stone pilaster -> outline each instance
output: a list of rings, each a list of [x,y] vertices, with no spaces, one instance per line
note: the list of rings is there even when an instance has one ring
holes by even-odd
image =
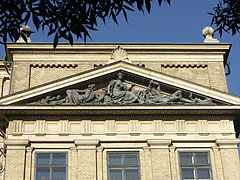
[[[103,149],[104,148],[101,147],[97,148],[97,180],[103,180]]]
[[[172,180],[177,180],[179,179],[178,175],[178,171],[177,170],[179,169],[178,165],[176,161],[177,157],[176,156],[176,147],[171,147],[169,148],[170,152],[170,158],[171,174]]]
[[[26,150],[25,146],[29,144],[29,140],[24,139],[20,140],[10,139],[8,139],[4,141],[7,147],[6,166],[5,175],[5,179],[10,180],[14,180],[16,179],[21,180],[25,180],[25,162]]]
[[[239,180],[240,178],[239,170],[240,168],[238,151],[238,147],[237,146],[240,140],[236,139],[219,139],[215,142],[219,145],[220,149],[220,153],[222,165],[224,178],[226,180],[230,180],[228,179],[235,180]]]
[[[146,174],[142,174],[142,168],[143,168],[141,165],[141,176],[143,176],[146,180],[150,180],[154,179],[152,177],[152,160],[150,148],[148,146],[144,147],[143,146],[144,160],[145,164],[144,162],[145,171],[143,172]],[[143,162],[140,162],[140,166],[142,163]]]
[[[212,149],[211,158],[212,170],[213,178],[216,179],[220,180],[224,180],[223,169],[221,158],[220,149],[218,146],[213,146]]]
[[[32,156],[33,148],[31,147],[27,147],[26,150],[26,158],[25,173],[25,180],[31,180],[32,174],[31,175],[32,165]]]
[[[78,170],[78,180],[95,179],[97,179],[97,175],[96,174],[97,170],[96,151],[96,146],[99,142],[99,140],[91,139],[87,140],[85,139],[81,140],[76,140],[74,141],[77,147],[78,155],[78,164],[77,162]]]
[[[77,148],[75,147],[71,147],[73,148],[70,148],[71,155],[70,159],[71,157],[71,164],[69,164],[69,167],[68,172],[69,170],[68,178],[72,180],[77,180],[78,178],[78,157]]]
[[[149,140],[147,141],[150,146],[151,151],[152,163],[152,168],[153,180],[162,180],[171,179],[171,172],[169,152],[169,146],[171,142],[171,140],[170,139],[160,140],[161,139],[155,140],[155,139],[153,140]]]

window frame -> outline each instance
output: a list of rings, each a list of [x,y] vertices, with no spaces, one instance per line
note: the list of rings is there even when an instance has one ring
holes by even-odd
[[[141,180],[141,176],[140,159],[140,155],[139,151],[108,151],[107,154],[107,179],[110,180],[110,168],[116,168],[116,169],[118,168],[122,170],[122,180],[123,180],[127,179],[125,177],[126,174],[125,171],[127,168],[136,168],[138,171],[138,180]],[[110,160],[109,155],[112,154],[120,154],[122,159],[124,157],[125,160],[125,155],[129,154],[133,154],[137,155],[137,165],[128,165],[123,163],[120,165],[110,165]]]
[[[37,180],[37,168],[41,167],[50,168],[50,179],[48,180],[52,180],[53,178],[52,169],[55,168],[65,168],[66,170],[66,180],[68,179],[68,152],[66,151],[38,151],[40,152],[35,152],[35,161],[34,165],[35,164],[34,168],[35,172],[35,176],[34,179]],[[50,154],[50,164],[48,165],[39,165],[37,164],[37,160],[38,154]],[[53,154],[65,154],[65,165],[58,165],[58,164],[56,165],[52,164],[53,160]]]
[[[183,151],[178,151],[178,160],[179,164],[180,178],[182,180],[213,180],[212,166],[211,161],[210,151],[208,150],[191,150],[193,151],[185,150],[186,151],[181,150]],[[195,163],[196,159],[196,154],[199,153],[207,153],[208,163],[209,164],[197,164],[193,163],[192,165],[182,165],[180,159],[181,158],[180,155],[182,153],[193,153],[193,156],[192,156],[194,160],[193,160]],[[197,173],[197,169],[199,168],[208,168],[209,170],[210,175],[210,179],[199,179]],[[194,179],[183,179],[182,172],[182,168],[193,168],[194,172],[194,177],[195,175]]]

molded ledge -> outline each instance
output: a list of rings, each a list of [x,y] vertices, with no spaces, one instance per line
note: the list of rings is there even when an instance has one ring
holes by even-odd
[[[96,149],[96,147],[99,143],[99,140],[97,139],[81,139],[83,140],[77,139],[79,140],[74,140],[74,142],[78,149]]]
[[[8,146],[25,146],[29,144],[29,140],[27,139],[18,139],[20,140],[12,139],[7,139],[3,141],[5,142],[4,143]]]
[[[149,144],[151,149],[155,149],[168,148],[172,141],[171,139],[164,139],[160,140],[156,139],[149,139],[148,141],[147,139],[148,146]]]
[[[238,139],[217,139],[216,141],[216,145],[217,143],[220,147],[221,148],[232,148],[230,149],[235,148],[239,148],[237,146],[240,142],[240,140]]]

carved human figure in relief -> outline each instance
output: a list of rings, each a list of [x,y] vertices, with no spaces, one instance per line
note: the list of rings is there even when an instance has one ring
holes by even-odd
[[[98,98],[96,93],[94,92],[95,88],[95,84],[90,84],[87,89],[83,90],[75,89],[67,90],[66,93],[67,95],[65,99],[65,103],[68,104],[74,104],[89,103],[93,101]]]
[[[167,96],[163,96],[161,92],[160,84],[158,82],[151,80],[149,83],[148,87],[142,92],[140,94],[140,98],[145,99],[144,102],[148,104],[166,104],[176,102],[181,102],[183,101],[182,96],[182,91],[180,90],[177,91],[172,94]]]
[[[145,102],[150,103],[157,103],[162,102],[163,98],[163,96],[161,92],[160,84],[158,82],[151,80],[147,89],[147,92],[151,93],[151,96],[146,96],[147,101]]]
[[[112,99],[114,103],[119,103],[128,104],[136,102],[142,103],[141,102],[140,98],[139,100],[136,92],[135,94],[132,90],[132,88],[136,85],[134,84],[133,83],[129,89],[126,84],[124,82],[124,74],[120,72],[117,76],[118,76],[117,80],[112,80],[109,84],[107,88],[107,93],[111,95],[110,96]]]

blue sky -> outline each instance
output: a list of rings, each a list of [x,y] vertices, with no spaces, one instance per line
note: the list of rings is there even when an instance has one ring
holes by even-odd
[[[151,14],[138,12],[129,12],[128,15],[129,24],[124,20],[123,16],[119,17],[119,25],[117,25],[111,20],[107,21],[106,26],[99,20],[98,27],[99,31],[92,31],[91,33],[92,40],[88,39],[87,42],[129,42],[133,43],[136,42],[173,43],[203,43],[202,29],[206,26],[210,25],[211,21],[211,16],[206,13],[208,12],[212,12],[212,8],[216,6],[218,0],[203,0],[199,1],[187,0],[180,0],[182,1],[172,0],[171,6],[164,2],[163,3],[161,8],[157,5],[157,0],[153,0],[155,1],[152,7]],[[232,43],[232,48],[228,59],[231,64],[231,74],[227,77],[227,81],[229,89],[229,93],[240,96],[240,33],[234,36],[230,34],[224,33],[221,39],[217,33],[214,37],[220,40],[220,42],[225,42]],[[54,37],[47,37],[47,32],[43,32],[39,31],[31,36],[32,42],[52,42]],[[4,55],[3,47],[1,46],[0,56]],[[29,25],[35,33],[36,31],[31,23]],[[82,40],[75,40],[75,42],[82,42]]]

